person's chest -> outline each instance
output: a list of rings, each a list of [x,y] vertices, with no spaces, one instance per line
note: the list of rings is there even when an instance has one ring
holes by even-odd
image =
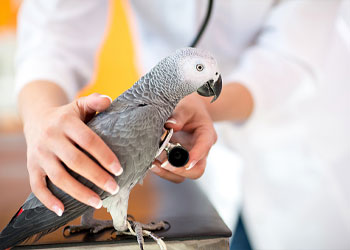
[[[128,15],[131,25],[134,43],[135,43],[140,62],[143,67],[142,71],[146,71],[161,58],[178,48],[189,46],[198,33],[199,29],[205,18],[209,1],[205,0],[195,0],[191,1],[185,0],[164,1],[158,0],[151,0],[149,1],[130,1]],[[261,29],[268,14],[274,2],[273,0],[249,1],[229,0],[224,1],[214,1],[211,17],[198,46],[214,53],[223,71],[230,69],[233,67],[241,53],[254,42],[254,40]]]

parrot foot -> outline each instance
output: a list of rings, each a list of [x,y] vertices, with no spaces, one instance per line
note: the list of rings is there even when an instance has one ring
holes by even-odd
[[[108,229],[113,228],[113,221],[111,220],[95,220],[93,224],[91,225],[90,226],[90,232],[95,233],[97,233],[105,229]]]
[[[165,250],[167,249],[166,245],[162,239],[150,231],[156,231],[164,229],[171,227],[170,226],[167,222],[161,221],[157,223],[144,224],[131,220],[127,220],[128,231],[122,232],[117,232],[118,235],[122,234],[127,235],[131,235],[136,236],[140,249],[143,250],[144,242],[144,238],[142,237],[146,236],[152,238],[157,243],[161,250]]]
[[[73,234],[76,234],[80,232],[86,231],[90,231],[90,232],[95,234],[100,232],[105,229],[113,228],[113,221],[111,220],[105,220],[107,221],[101,220],[95,220],[95,219],[91,221],[91,224],[83,224],[75,226],[73,225],[69,225],[64,228],[63,233],[65,237],[69,236]]]
[[[111,220],[98,220],[93,218],[93,214],[95,210],[96,209],[89,209],[87,212],[82,215],[81,221],[81,225],[73,226],[67,225],[63,230],[63,235],[66,237],[85,231],[90,231],[90,232],[95,234],[105,229],[113,228],[113,221]]]

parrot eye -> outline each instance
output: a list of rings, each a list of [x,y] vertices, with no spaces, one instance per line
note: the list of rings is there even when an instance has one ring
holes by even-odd
[[[204,65],[202,64],[197,64],[196,67],[197,71],[203,71],[204,67]]]

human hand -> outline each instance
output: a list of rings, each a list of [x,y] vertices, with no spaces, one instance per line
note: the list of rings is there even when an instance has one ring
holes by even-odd
[[[183,182],[185,178],[196,179],[202,176],[205,170],[206,164],[206,159],[210,149],[217,140],[217,136],[211,118],[203,101],[196,93],[194,93],[182,99],[174,110],[173,114],[165,125],[167,129],[174,128],[174,133],[171,141],[178,142],[188,150],[189,150],[190,158],[188,162],[184,167],[178,168],[174,167],[166,160],[162,162],[158,161],[159,160],[154,161],[151,171],[163,178],[167,179],[173,182],[178,183]]]
[[[107,171],[117,176],[122,173],[122,169],[116,156],[103,141],[100,137],[93,132],[85,123],[93,117],[95,113],[103,111],[109,107],[111,102],[109,97],[97,94],[92,95],[78,99],[66,105],[57,107],[51,107],[44,110],[39,114],[26,120],[24,125],[24,129],[27,145],[27,166],[29,174],[31,188],[36,197],[48,208],[60,216],[63,213],[64,207],[63,203],[51,193],[46,184],[46,176],[58,187],[65,192],[81,202],[96,208],[100,208],[102,204],[100,197],[94,192],[76,180],[66,171],[61,162],[65,163],[66,166],[75,172],[89,180],[102,189],[112,194],[117,193],[119,188],[117,184],[111,175]],[[103,167],[102,168],[98,165],[74,145],[78,145],[83,149],[94,157]]]

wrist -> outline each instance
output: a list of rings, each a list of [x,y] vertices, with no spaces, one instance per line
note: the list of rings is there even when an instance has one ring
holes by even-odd
[[[185,98],[189,105],[195,105],[193,104],[199,105],[204,107],[207,112],[210,104],[212,97],[208,97],[200,96],[200,95],[196,93],[193,93],[191,94]]]
[[[225,84],[222,91],[220,96],[214,103],[210,103],[210,100],[204,100],[206,106],[209,113],[211,117],[214,121],[225,121],[243,122],[249,118],[253,110],[254,104],[252,96],[249,90],[242,84],[233,82],[234,83]]]
[[[51,82],[45,81],[34,81],[29,83],[23,87],[18,96],[18,102],[19,112],[22,119],[24,125],[34,119],[36,119],[43,115],[45,112],[55,107],[61,106],[67,103],[68,99],[66,95],[62,89],[56,84]]]

